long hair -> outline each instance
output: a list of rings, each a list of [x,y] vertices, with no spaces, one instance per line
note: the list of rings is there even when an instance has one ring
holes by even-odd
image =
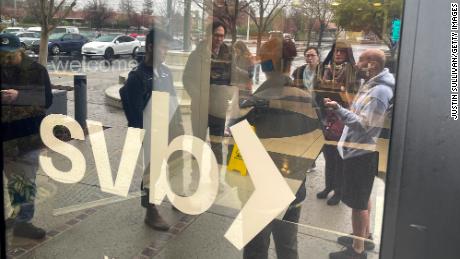
[[[336,48],[345,49],[346,49],[347,53],[347,58],[346,62],[351,63],[353,66],[356,63],[353,55],[353,51],[351,46],[347,41],[343,40],[336,40],[332,46],[332,47],[325,59],[323,63],[324,65],[328,65],[333,63],[334,61],[334,56]]]

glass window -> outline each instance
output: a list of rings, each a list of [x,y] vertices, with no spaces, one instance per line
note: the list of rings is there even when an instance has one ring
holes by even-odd
[[[114,39],[118,36],[114,35],[103,35],[95,39],[94,40],[94,41],[99,42],[110,42],[114,41]]]
[[[334,1],[327,0],[201,1],[120,1],[115,3],[108,1],[85,1],[75,6],[69,16],[59,21],[59,26],[76,26],[81,31],[92,31],[98,37],[84,45],[77,55],[63,55],[65,49],[53,44],[50,56],[42,54],[36,44],[26,51],[24,62],[42,62],[39,73],[50,77],[34,77],[36,71],[2,72],[2,124],[6,131],[3,156],[8,255],[41,258],[214,258],[218,256],[226,258],[342,258],[336,253],[351,253],[357,258],[378,258],[380,250],[388,156],[402,14],[403,0],[368,1],[364,0]],[[42,20],[37,19],[33,1],[17,1],[25,15],[16,17],[20,22],[37,28]],[[65,34],[65,28],[56,28],[48,40],[87,38],[74,34]],[[1,65],[13,60],[12,54],[1,54]],[[154,38],[153,48],[145,48],[145,40]],[[139,48],[131,41],[138,34]],[[32,92],[23,85],[37,87]],[[62,14],[71,6],[63,5]],[[60,88],[51,92],[51,84]],[[110,44],[116,41],[133,44]]]
[[[54,33],[50,35],[49,38],[51,40],[55,40],[65,37],[64,34],[60,33],[56,34],[57,33]]]

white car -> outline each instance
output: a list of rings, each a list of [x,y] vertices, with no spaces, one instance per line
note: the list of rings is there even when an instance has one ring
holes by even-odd
[[[30,27],[26,30],[28,31],[41,33],[41,27]]]
[[[73,33],[78,34],[80,33],[78,28],[73,26],[58,26],[51,32],[54,33]]]
[[[9,27],[5,29],[4,28],[3,33],[14,33],[14,34],[16,33],[25,31],[25,29],[21,27]]]
[[[123,35],[108,35],[103,35],[97,38],[92,42],[86,43],[82,48],[82,53],[85,57],[98,56],[102,56],[107,59],[112,59],[116,55],[132,55],[134,58],[141,47],[141,42],[129,36]]]

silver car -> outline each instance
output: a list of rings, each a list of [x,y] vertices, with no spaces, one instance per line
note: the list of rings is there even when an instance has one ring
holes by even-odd
[[[23,32],[20,32],[16,33],[16,36],[18,36],[20,40],[21,44],[21,48],[22,47],[27,50],[29,50],[31,47],[33,42],[36,41],[40,41],[40,33],[36,32],[32,32],[27,31]]]

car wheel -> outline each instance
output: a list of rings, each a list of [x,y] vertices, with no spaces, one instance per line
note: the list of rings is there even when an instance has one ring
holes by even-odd
[[[107,49],[106,50],[104,56],[104,58],[108,60],[113,59],[114,53],[113,49],[109,48]]]
[[[52,55],[58,55],[60,54],[60,50],[59,46],[56,45],[52,47],[51,50]]]
[[[25,43],[21,42],[21,48],[22,48],[26,50],[27,50],[27,45]]]
[[[136,58],[139,48],[137,47],[136,46],[133,50],[132,55],[133,58]]]

